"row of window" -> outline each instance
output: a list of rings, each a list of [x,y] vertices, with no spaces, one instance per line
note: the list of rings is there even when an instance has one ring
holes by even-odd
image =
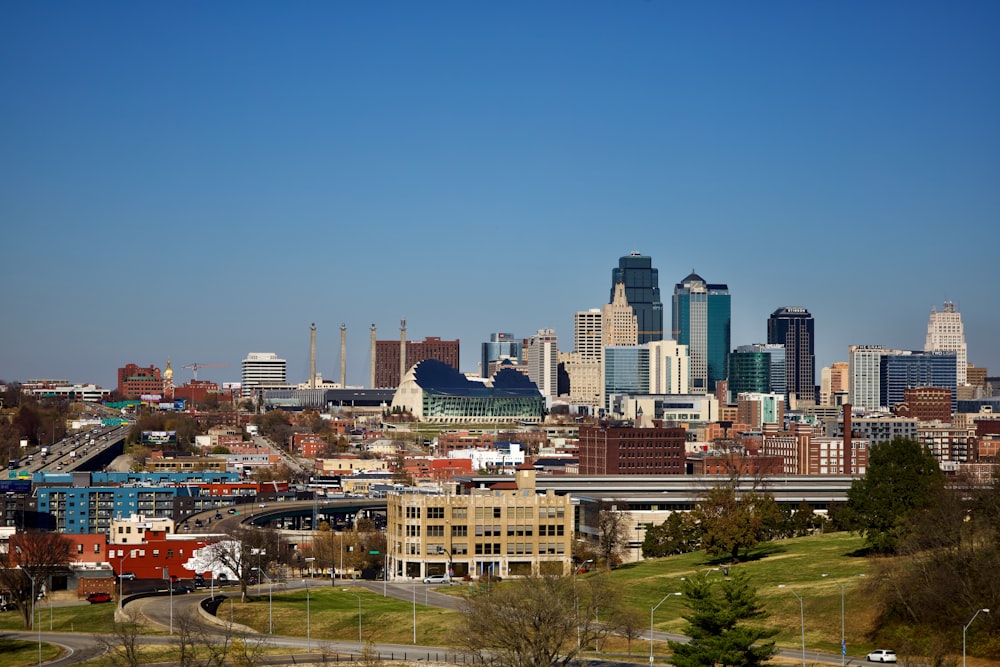
[[[503,519],[503,507],[475,507],[475,518],[479,519],[492,518]],[[515,519],[534,519],[534,507],[515,506],[508,509],[508,518]],[[538,507],[538,514],[540,519],[550,518],[561,519],[566,515],[564,506],[548,507]],[[412,520],[422,519],[422,507],[406,506],[404,513],[405,519]],[[445,519],[445,507],[427,507],[427,519]],[[451,507],[452,519],[466,519],[468,516],[466,507]]]

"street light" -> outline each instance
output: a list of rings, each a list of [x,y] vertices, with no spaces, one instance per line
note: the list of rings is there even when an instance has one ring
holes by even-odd
[[[271,577],[265,572],[259,568],[252,568],[252,570],[258,573],[258,588],[260,584],[260,575],[264,576],[268,579],[269,587],[269,634],[273,634],[273,600],[272,596],[273,588],[273,582]]]
[[[31,625],[35,627],[36,621],[35,617],[36,605],[36,595],[35,593],[36,589],[35,578],[22,568],[22,572],[28,577],[32,584]],[[38,644],[38,663],[40,667],[42,663],[41,622],[37,622]],[[21,553],[20,547],[16,547],[17,553]]]
[[[251,548],[251,555],[256,555],[258,559],[258,564],[256,568],[251,568],[257,571],[261,571],[261,555],[265,553],[265,550],[262,548]],[[258,590],[257,592],[258,596],[261,594],[260,586],[261,587],[260,577],[258,576],[257,586]]]
[[[796,593],[792,588],[787,589],[797,598],[800,604],[800,618],[801,628],[802,650],[802,663],[803,667],[806,667],[805,648],[804,619],[804,605],[803,598]],[[786,585],[782,584],[778,588],[786,588]]]
[[[575,605],[575,618],[577,629],[577,648],[581,649],[581,633],[579,619],[579,607],[578,594],[576,588],[578,571],[588,564],[595,561],[592,559],[585,559],[578,567],[574,567],[573,576],[574,599]]]
[[[357,593],[344,587],[343,591],[351,594],[355,596],[358,600],[358,620],[359,642],[359,648],[362,643],[363,645],[362,636],[362,615],[361,596]]]
[[[666,595],[663,599],[651,608],[650,615],[650,647],[649,662],[652,666],[654,662],[653,647],[654,636],[653,638],[654,628],[654,614],[655,610],[671,597],[678,596],[682,596],[683,592],[675,592]]]
[[[132,550],[127,553],[119,556],[120,560],[119,571],[118,573],[120,590],[119,595],[119,608],[123,609],[123,604],[124,600],[123,591],[124,578],[123,565],[124,561],[136,554],[135,550]]]
[[[170,612],[169,633],[171,636],[173,633],[173,605],[172,601],[173,595],[173,583],[170,577],[168,566],[162,566],[163,575],[163,579],[166,580],[168,586],[170,602],[169,605]]]
[[[987,608],[982,608],[977,610],[972,618],[969,623],[963,626],[963,647],[962,649],[963,667],[965,667],[966,663],[966,632],[968,628],[974,621],[980,612],[987,613],[991,611]]]
[[[846,647],[845,624],[845,591],[848,584],[837,582],[841,590],[841,616],[842,626],[841,647],[842,667],[845,667],[846,662]],[[856,575],[858,577],[865,577],[864,573]],[[825,577],[830,576],[826,573],[824,573],[820,576]]]
[[[310,610],[309,579],[306,579],[306,597],[307,625],[307,652],[311,652],[311,635]],[[304,559],[304,561],[311,564],[316,559],[312,557],[308,557]],[[311,565],[309,566],[310,572],[310,579],[311,577]]]

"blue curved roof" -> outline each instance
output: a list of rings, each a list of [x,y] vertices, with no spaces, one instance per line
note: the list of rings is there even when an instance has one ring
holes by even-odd
[[[463,374],[447,364],[433,359],[420,361],[414,368],[414,378],[418,385],[425,391],[446,395],[486,397],[491,396],[540,395],[537,386],[523,374],[511,368],[501,368],[493,377],[493,387],[467,379]]]

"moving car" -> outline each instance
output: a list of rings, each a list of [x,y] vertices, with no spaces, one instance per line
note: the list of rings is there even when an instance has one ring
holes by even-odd
[[[882,649],[878,649],[873,651],[866,656],[866,660],[870,662],[893,663],[897,663],[897,658],[896,653],[892,650]]]
[[[127,580],[132,581],[136,579],[136,576],[134,572],[124,572],[119,575],[119,580]]]
[[[443,574],[441,575],[431,575],[424,578],[423,581],[426,584],[447,584],[451,582],[448,576]]]
[[[97,603],[112,602],[112,597],[109,593],[103,592],[95,592],[88,595],[86,599],[92,604]]]

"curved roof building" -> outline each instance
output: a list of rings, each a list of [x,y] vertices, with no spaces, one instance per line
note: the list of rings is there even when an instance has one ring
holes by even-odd
[[[521,373],[510,368],[501,368],[491,379],[484,381],[471,380],[447,364],[428,358],[411,367],[397,389],[392,401],[391,409],[408,411],[421,421],[452,423],[474,422],[497,423],[520,421],[540,421],[543,415],[544,399],[536,385]]]

